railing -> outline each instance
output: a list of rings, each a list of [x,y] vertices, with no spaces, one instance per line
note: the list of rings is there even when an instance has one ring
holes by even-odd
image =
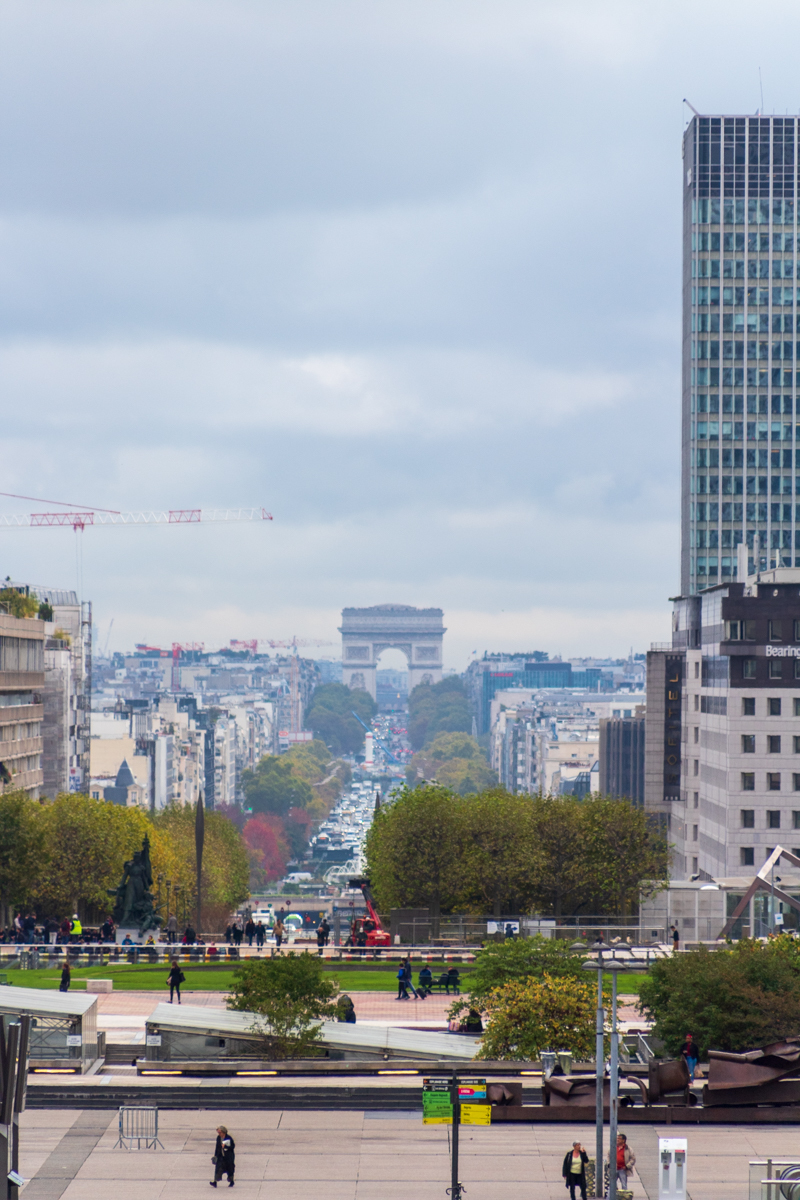
[[[749,1200],[800,1200],[800,1158],[780,1158],[776,1159],[751,1160],[749,1164]]]
[[[158,1109],[154,1107],[119,1107],[119,1136],[114,1148],[121,1147],[131,1149],[135,1140],[138,1149],[145,1143],[145,1149],[154,1149],[158,1146],[164,1148],[158,1136]]]

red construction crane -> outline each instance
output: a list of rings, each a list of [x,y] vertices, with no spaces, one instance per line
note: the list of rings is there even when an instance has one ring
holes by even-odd
[[[115,512],[103,510],[93,510],[31,513],[27,514],[0,514],[0,527],[45,527],[64,526],[83,531],[87,526],[106,525],[120,526],[150,524],[187,524],[273,520],[273,516],[263,508],[209,509],[196,509],[175,510],[144,510],[132,512]]]

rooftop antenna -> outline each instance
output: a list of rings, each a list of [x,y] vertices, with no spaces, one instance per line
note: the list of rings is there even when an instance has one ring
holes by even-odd
[[[760,65],[758,69],[759,73],[759,81],[760,93],[761,107],[759,111],[763,113],[764,106],[763,97],[763,88],[761,70]]]
[[[695,107],[685,97],[682,102],[687,105],[692,111],[695,115],[699,117],[701,115]]]

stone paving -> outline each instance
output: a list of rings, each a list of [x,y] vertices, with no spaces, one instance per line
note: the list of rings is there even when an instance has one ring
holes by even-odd
[[[446,1200],[449,1172],[448,1127],[422,1125],[420,1113],[354,1112],[250,1112],[171,1110],[160,1113],[159,1130],[164,1148],[153,1151],[115,1149],[118,1117],[116,1111],[34,1110],[23,1113],[21,1158],[26,1200],[186,1200],[203,1195],[211,1177],[215,1126],[225,1124],[236,1139],[236,1194],[257,1200],[300,1200],[318,1193],[330,1200]],[[461,1130],[461,1177],[469,1200],[562,1200],[566,1193],[559,1173],[563,1156],[575,1139],[592,1152],[593,1126],[507,1126],[465,1127]],[[748,1160],[764,1157],[791,1157],[798,1149],[798,1132],[785,1127],[664,1128],[634,1127],[628,1133],[643,1175],[635,1173],[631,1182],[635,1200],[656,1200],[655,1173],[658,1135],[688,1137],[688,1181],[691,1200],[748,1200]]]

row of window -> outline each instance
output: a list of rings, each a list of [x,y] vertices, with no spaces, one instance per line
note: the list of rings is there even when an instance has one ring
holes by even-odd
[[[765,790],[773,792],[782,790],[781,784],[782,772],[767,772],[765,776]],[[741,772],[741,791],[755,791],[755,773]],[[792,781],[792,790],[795,792],[800,792],[800,773],[792,773],[791,777]]]
[[[765,814],[766,823],[765,828],[772,829],[777,829],[781,828],[782,815],[780,810],[767,810]],[[755,829],[755,810],[748,809],[740,811],[740,828]],[[800,830],[800,811],[792,811],[791,816],[791,828]]]
[[[721,299],[723,306],[743,307],[746,303],[748,308],[769,306],[771,300],[773,306],[784,307],[793,306],[795,298],[795,288],[787,285],[770,287],[754,285],[724,286],[713,285],[693,285],[691,291],[692,307],[719,307]],[[798,289],[798,300],[800,300],[800,289]]]
[[[793,455],[792,448],[772,449],[764,447],[730,448],[700,447],[692,450],[692,465],[702,469],[719,469],[720,465],[725,469],[758,469],[765,470],[770,468],[774,471],[800,469],[800,445]]]
[[[692,360],[720,361],[718,360],[751,361],[766,360],[779,361],[794,361],[794,341],[761,341],[755,340],[741,341],[695,340],[691,341],[691,356]],[[800,359],[800,349],[798,349],[798,359]]]
[[[705,556],[697,556],[696,567],[693,555],[691,559],[690,573],[699,577],[708,578],[716,578],[718,574],[735,578],[737,571],[737,559],[724,556],[720,558]],[[779,566],[800,568],[800,556],[796,556],[793,564],[791,555],[781,555]],[[780,662],[772,660],[770,664],[769,678],[783,678],[783,673]],[[746,670],[744,678],[756,678],[755,665],[755,660],[741,660],[749,664]],[[751,557],[748,561],[748,573],[752,574],[754,570],[754,561]],[[766,569],[766,560],[761,558],[761,570]]]
[[[748,523],[757,522],[765,523],[769,517],[773,523],[781,521],[790,523],[794,510],[796,520],[800,524],[800,504],[795,506],[785,503],[756,503],[750,502],[745,505],[735,502],[713,502],[699,501],[690,505],[690,518],[699,522],[709,521],[716,523],[720,518],[724,521],[742,522],[744,509]],[[749,548],[753,545],[753,530],[749,530],[747,537]]]
[[[778,476],[769,476],[692,475],[690,481],[690,493],[700,496],[713,495],[784,496],[800,495],[800,472],[794,481],[792,475]]]
[[[792,641],[800,643],[800,620],[796,619],[792,621],[776,619],[767,621],[767,641],[772,642]],[[726,621],[726,639],[733,641],[754,641],[756,637],[756,623],[754,619],[735,619]],[[781,699],[775,699],[774,703],[778,707],[769,715],[781,715]],[[800,716],[799,702],[795,702],[795,715]]]
[[[738,253],[746,251],[750,253],[769,253],[770,249],[775,253],[800,251],[800,237],[796,238],[793,232],[774,231],[771,237],[769,233],[758,230],[748,230],[747,232],[739,231],[718,232],[714,231],[692,231],[692,252],[713,253],[722,251],[727,254]]]
[[[746,215],[748,224],[770,224],[770,217],[774,225],[794,224],[795,210],[794,200],[790,198],[771,200],[767,197],[751,197],[745,198],[723,197],[699,197],[692,200],[692,225],[705,224],[744,224]]]
[[[720,393],[700,393],[691,397],[691,412],[718,414],[720,410]],[[722,414],[742,414],[744,410],[744,399],[743,394],[722,393]],[[767,395],[750,394],[747,398],[747,413],[755,415],[760,414],[765,415],[770,411]],[[773,415],[787,414],[792,415],[792,395],[778,395],[771,396],[771,411]]]
[[[735,387],[766,388],[771,384],[773,389],[784,388],[788,389],[794,386],[795,373],[790,369],[775,366],[771,368],[741,367],[693,367],[691,369],[691,385],[701,387]],[[798,372],[798,386],[800,386],[800,372]],[[723,377],[720,382],[720,372]]]
[[[787,424],[780,425],[777,421],[697,421],[692,421],[691,432],[691,442],[717,442],[722,431],[722,442],[770,442],[793,442],[793,427]],[[780,470],[782,462],[784,471],[792,469],[792,450],[783,447],[783,457],[768,458],[769,451],[768,446],[747,448],[748,454],[754,455],[758,449],[758,458],[748,458],[747,467],[762,467],[771,466],[773,470]],[[732,451],[725,445],[722,451],[722,467],[741,467],[741,450]],[[720,467],[720,458],[713,458],[720,450],[714,446],[708,446],[709,459],[703,460],[703,466]],[[794,427],[796,441],[800,446],[800,425]],[[782,450],[775,450],[775,455],[780,455]],[[800,461],[795,465],[800,467]]]
[[[740,847],[740,865],[745,866],[755,866],[755,848],[751,847]],[[766,860],[773,851],[768,848],[766,851],[760,850]],[[793,848],[792,852],[800,857],[800,848]]]
[[[771,754],[781,754],[783,741],[789,742],[789,738],[783,739],[781,734],[775,735],[766,735],[766,753]],[[756,754],[756,734],[742,734],[741,739],[741,753],[746,754]],[[800,754],[800,736],[792,735],[791,743],[793,747],[793,753]]]
[[[699,279],[734,279],[763,280],[794,279],[794,257],[774,258],[752,258],[747,260],[736,258],[692,258],[691,277]]]
[[[713,312],[692,312],[691,331],[702,333],[771,333],[800,333],[800,314],[784,313],[773,313],[770,320],[770,313],[747,312],[727,312],[722,314]]]

